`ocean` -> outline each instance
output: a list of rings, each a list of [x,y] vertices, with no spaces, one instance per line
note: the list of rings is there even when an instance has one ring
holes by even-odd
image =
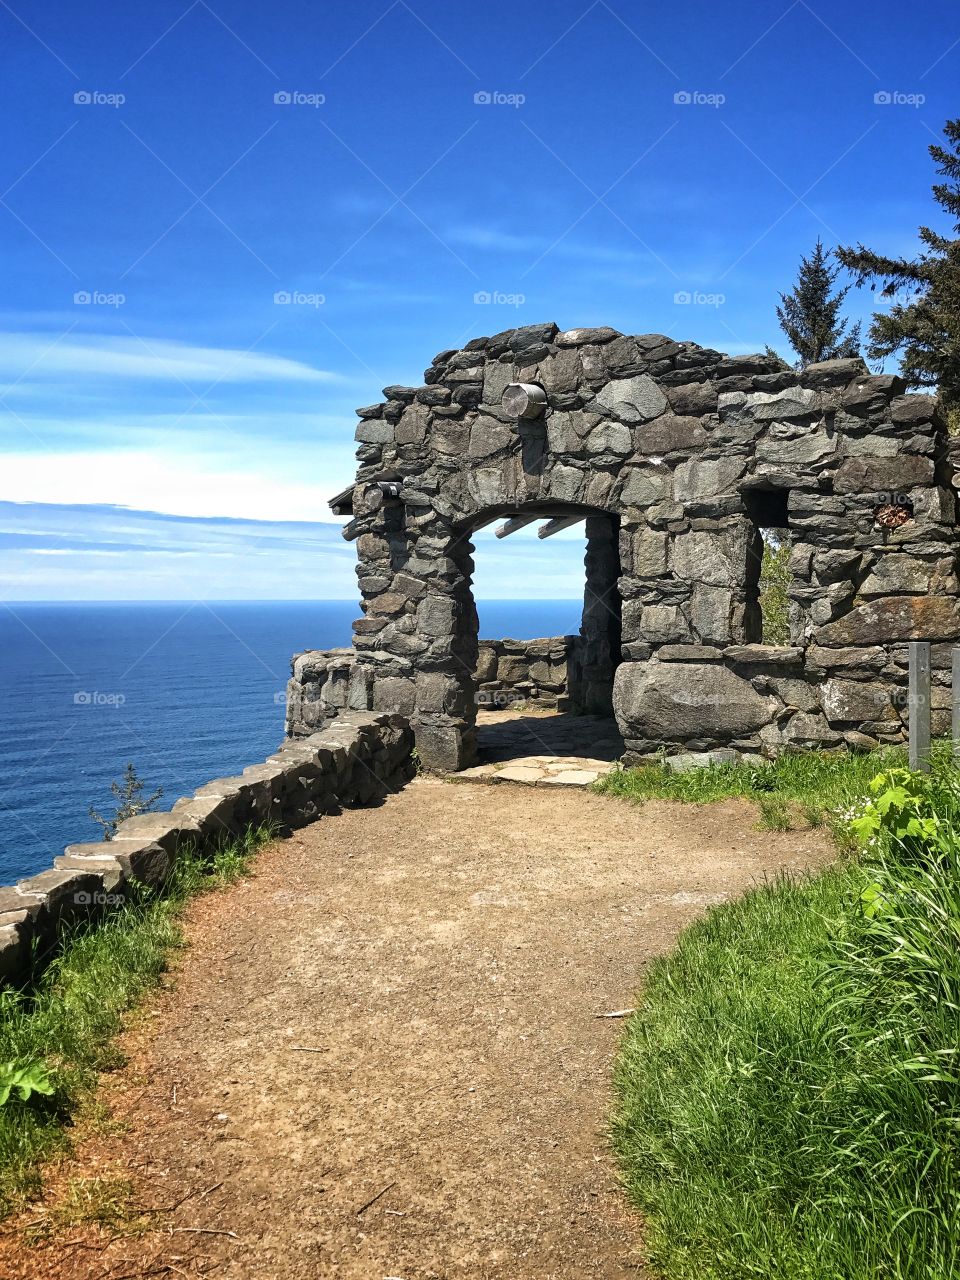
[[[110,785],[131,761],[149,789],[163,788],[162,809],[214,777],[231,775],[271,753],[283,739],[283,694],[294,651],[350,645],[352,619],[360,614],[355,601],[283,602],[0,604],[0,886],[49,867],[68,842],[98,839],[100,830],[88,815],[89,806],[110,812]],[[482,637],[524,639],[577,632],[581,601],[478,601]]]

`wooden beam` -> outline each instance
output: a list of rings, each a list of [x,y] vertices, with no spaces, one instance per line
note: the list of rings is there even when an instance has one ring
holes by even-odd
[[[573,514],[554,518],[541,526],[538,531],[538,538],[544,539],[558,532],[581,522],[587,517],[583,514]]]
[[[495,534],[498,539],[502,539],[506,537],[540,518],[540,514],[531,514],[527,515],[519,515],[512,517],[496,530]]]

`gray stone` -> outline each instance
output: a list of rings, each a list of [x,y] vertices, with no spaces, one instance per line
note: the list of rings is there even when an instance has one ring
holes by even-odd
[[[517,438],[515,429],[492,418],[480,417],[469,431],[469,457],[486,457],[511,446]]]
[[[680,741],[694,737],[740,736],[754,732],[771,719],[776,709],[774,699],[760,696],[748,682],[724,667],[716,664],[665,664],[651,662],[643,665],[621,665],[617,670],[614,685],[614,704],[618,720],[630,728],[631,735],[662,741]]]
[[[821,696],[823,709],[830,722],[898,721],[899,717],[890,702],[888,689],[883,685],[832,677],[822,687]]]
[[[851,380],[869,372],[861,357],[835,359],[808,364],[799,375],[804,386],[816,389],[845,387]]]
[[[960,638],[960,599],[924,596],[899,596],[891,598],[874,600],[855,606],[843,617],[820,628],[815,637],[817,645],[826,647],[869,646],[897,641],[919,640],[942,641]]]
[[[710,382],[691,382],[664,388],[670,405],[677,415],[698,417],[716,412],[718,405],[718,393],[716,385]]]
[[[723,650],[723,657],[733,663],[783,667],[798,665],[803,659],[803,649],[796,647],[767,645],[758,643],[730,645]]]
[[[709,439],[700,418],[666,413],[654,420],[641,426],[636,433],[637,447],[640,452],[649,456],[677,452],[690,452],[704,447]]]
[[[628,472],[621,495],[623,505],[641,508],[651,506],[669,499],[670,495],[670,472],[665,468],[644,467],[636,466]]]
[[[822,714],[800,712],[792,717],[781,732],[785,745],[821,747],[836,745],[841,741],[840,735],[830,727]]]
[[[702,752],[688,752],[667,756],[664,760],[665,766],[675,773],[686,773],[695,769],[708,768],[739,763],[741,757],[741,753],[731,748],[720,748],[712,751]]]
[[[381,420],[363,420],[358,425],[355,432],[355,440],[362,443],[383,443],[392,442],[395,438],[395,427],[389,422]]]
[[[677,466],[674,475],[674,497],[678,502],[687,503],[697,502],[731,493],[735,490],[736,483],[743,475],[747,465],[746,458],[734,457],[712,459],[692,459]]]
[[[432,595],[427,597],[418,605],[417,616],[417,623],[420,630],[428,636],[441,636],[449,634],[453,629],[455,614],[455,604],[451,597]]]
[[[732,592],[724,587],[707,585],[699,582],[694,584],[690,604],[690,619],[693,630],[701,641],[712,642],[718,644],[727,644],[731,638],[731,622]]]
[[[927,592],[930,587],[930,575],[925,563],[903,553],[892,552],[882,556],[875,563],[873,571],[862,584],[861,595],[921,594]]]
[[[916,485],[931,484],[934,474],[933,462],[928,458],[912,455],[900,455],[892,458],[880,458],[858,457],[845,459],[838,468],[834,480],[834,489],[837,494],[866,492],[873,493],[900,493]]]
[[[667,398],[653,379],[645,374],[634,377],[614,380],[608,383],[598,395],[597,400],[602,407],[622,422],[633,424],[645,422],[656,417],[667,408]]]
[[[602,422],[591,431],[586,440],[586,448],[588,453],[592,454],[609,453],[625,455],[631,451],[632,445],[632,439],[628,427],[618,422]]]
[[[699,582],[717,586],[734,586],[744,581],[745,567],[745,546],[736,547],[732,539],[719,535],[702,532],[688,532],[673,537],[670,561],[673,572],[678,578],[693,582]]]
[[[556,339],[556,345],[560,347],[571,347],[589,344],[597,344],[604,343],[621,336],[618,331],[609,327],[603,326],[592,328],[576,328],[559,333]]]

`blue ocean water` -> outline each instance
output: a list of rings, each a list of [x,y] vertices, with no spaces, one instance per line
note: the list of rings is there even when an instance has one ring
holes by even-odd
[[[127,604],[13,604],[0,608],[0,885],[48,867],[68,842],[98,839],[99,830],[88,816],[88,806],[110,810],[110,785],[131,761],[150,788],[163,787],[162,808],[214,777],[233,774],[271,753],[283,738],[283,693],[294,651],[349,645],[356,602],[243,602]],[[479,601],[482,637],[530,638],[575,632],[579,626],[580,601]]]

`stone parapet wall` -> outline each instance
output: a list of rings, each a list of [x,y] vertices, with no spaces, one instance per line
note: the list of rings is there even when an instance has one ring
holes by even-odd
[[[477,687],[477,706],[491,709],[506,709],[521,703],[564,710],[571,709],[571,675],[575,679],[575,666],[581,639],[576,636],[527,640],[480,640],[475,678]]]
[[[372,671],[357,664],[355,651],[350,647],[328,650],[311,650],[295,655],[291,662],[292,675],[286,690],[286,732],[289,737],[303,738],[317,731],[345,710],[365,711],[371,709]]]
[[[0,889],[0,982],[23,983],[36,965],[54,955],[65,927],[94,921],[125,901],[132,880],[152,887],[162,884],[185,848],[208,853],[251,828],[271,824],[281,833],[347,807],[371,803],[401,786],[413,776],[413,734],[406,719],[396,714],[358,712],[342,709],[335,723],[296,741],[288,741],[262,763],[245,768],[240,775],[208,782],[191,796],[178,800],[170,811],[145,813],[122,822],[113,840],[69,845],[50,869]]]
[[[561,710],[579,708],[578,696],[583,690],[583,643],[579,635],[527,640],[479,640],[475,673],[477,707],[501,710],[522,703]],[[376,687],[369,668],[359,663],[353,649],[311,650],[294,656],[286,696],[286,731],[289,738],[300,739],[333,722],[343,709],[364,709],[372,704]],[[379,691],[379,697],[399,697],[408,714],[413,708],[412,700],[403,701],[404,690],[388,684]]]

